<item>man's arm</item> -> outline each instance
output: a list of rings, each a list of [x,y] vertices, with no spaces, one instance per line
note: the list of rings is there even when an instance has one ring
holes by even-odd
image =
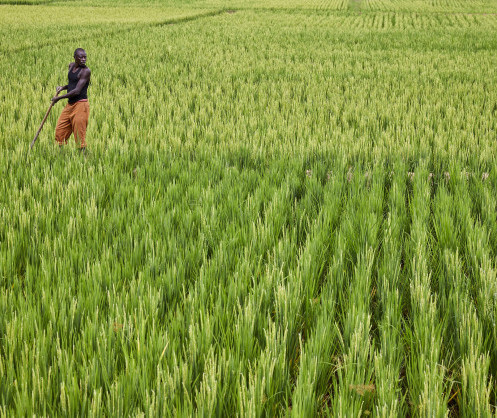
[[[75,88],[66,94],[62,96],[55,96],[51,99],[54,103],[62,99],[73,97],[79,95],[82,89],[87,82],[89,82],[91,73],[89,68],[86,68],[81,71],[80,78]],[[66,90],[68,85],[64,86]],[[62,87],[61,91],[65,89],[63,88]]]
[[[66,85],[62,86],[57,86],[56,91],[57,95],[58,94],[62,91],[65,90],[67,90],[68,86],[69,85]]]

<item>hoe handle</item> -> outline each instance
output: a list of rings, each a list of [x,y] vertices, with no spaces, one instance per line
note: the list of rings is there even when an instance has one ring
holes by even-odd
[[[34,138],[30,145],[30,150],[33,147],[44,124],[54,104],[54,103],[52,100],[51,103],[45,115],[37,132],[36,133]],[[57,91],[56,96],[58,96],[59,92],[58,93]]]

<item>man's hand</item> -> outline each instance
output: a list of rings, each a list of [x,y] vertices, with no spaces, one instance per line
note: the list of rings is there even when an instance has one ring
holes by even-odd
[[[53,96],[51,100],[54,104],[58,102],[61,98],[57,96]]]
[[[57,95],[58,94],[63,90],[64,90],[64,87],[62,86],[57,86],[56,91]]]

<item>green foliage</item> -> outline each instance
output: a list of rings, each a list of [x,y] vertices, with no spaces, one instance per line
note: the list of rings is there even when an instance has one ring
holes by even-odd
[[[497,8],[493,1],[319,0],[167,0],[70,1],[4,0],[0,6],[0,206],[0,415],[219,416],[407,416],[489,416],[495,412],[497,363],[497,299],[495,165]],[[58,85],[65,85],[67,66],[76,47],[85,47],[92,72],[87,155],[78,155],[73,142],[60,151],[53,142],[53,130],[63,103],[56,104],[32,152],[27,149]]]

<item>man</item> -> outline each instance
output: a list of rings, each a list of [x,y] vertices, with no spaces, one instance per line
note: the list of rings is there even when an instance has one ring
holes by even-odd
[[[58,86],[56,90],[58,95],[63,89],[69,92],[62,96],[54,96],[51,100],[55,103],[63,99],[68,99],[68,103],[63,110],[58,120],[55,133],[55,138],[60,147],[67,144],[68,138],[74,133],[75,140],[83,152],[86,148],[86,131],[89,115],[89,105],[87,95],[87,89],[90,81],[91,71],[86,65],[87,54],[83,48],[77,48],[74,53],[74,62],[69,64],[68,79],[68,84],[64,86]]]

